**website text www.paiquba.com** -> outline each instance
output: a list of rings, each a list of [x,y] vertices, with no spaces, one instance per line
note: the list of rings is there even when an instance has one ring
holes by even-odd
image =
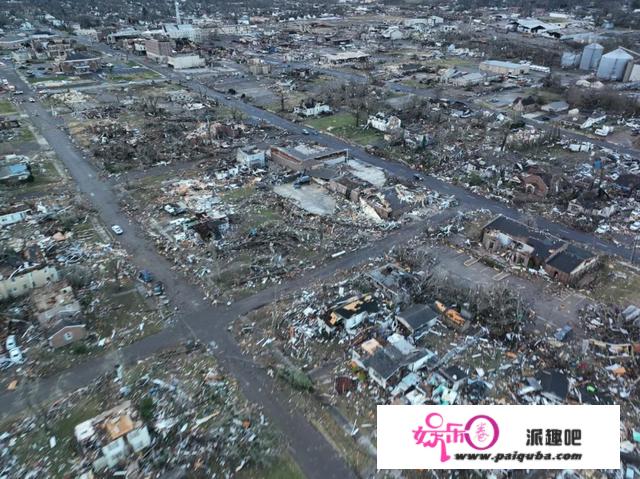
[[[535,453],[520,453],[515,451],[508,453],[458,453],[454,454],[455,460],[483,460],[496,462],[505,461],[517,461],[521,462],[535,460],[550,461],[557,460],[561,460],[565,461],[570,460],[575,460],[577,461],[582,459],[582,453],[545,453],[538,451]]]

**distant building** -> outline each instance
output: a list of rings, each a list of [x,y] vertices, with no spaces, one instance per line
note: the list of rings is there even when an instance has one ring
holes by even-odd
[[[0,279],[0,300],[20,296],[26,294],[33,289],[44,286],[59,281],[59,274],[56,268],[52,266],[45,266],[45,267],[29,269],[23,272],[19,272],[5,279]]]
[[[266,75],[271,73],[272,68],[270,64],[259,58],[250,58],[247,63],[249,70],[252,74],[257,76],[262,75]]]
[[[591,71],[597,69],[602,56],[604,50],[603,46],[597,43],[591,43],[584,48],[580,60],[580,64],[579,66],[580,70]]]
[[[14,183],[28,181],[33,179],[30,167],[28,163],[14,163],[16,164],[11,164],[0,166],[0,183]]]
[[[398,117],[394,116],[390,116],[388,117],[381,113],[374,115],[370,115],[368,119],[367,125],[373,128],[382,132],[388,132],[397,130],[401,128],[401,121]]]
[[[169,40],[146,39],[145,42],[146,56],[151,59],[161,62],[166,63],[169,56],[171,56],[173,49],[172,44]]]
[[[294,147],[271,147],[270,152],[271,160],[284,167],[297,171],[302,171],[311,169],[320,166],[323,162],[331,160],[339,161],[348,159],[348,150],[335,150],[316,145],[311,145],[301,144]]]
[[[449,68],[441,76],[440,80],[445,83],[448,83],[460,87],[474,86],[482,83],[487,80],[486,76],[478,72],[474,72],[470,73],[461,71],[454,68]]]
[[[511,22],[512,28],[519,32],[552,37],[556,38],[560,38],[561,36],[560,30],[562,26],[555,24],[551,24],[543,22],[534,18],[525,18],[523,19],[518,19]]]
[[[260,149],[255,146],[251,145],[239,148],[238,147],[236,158],[238,163],[249,168],[262,168],[266,166],[266,161],[265,150]]]
[[[189,24],[163,24],[163,31],[166,36],[174,40],[179,39],[185,39],[194,42],[198,42],[202,40],[202,33],[201,29]]]
[[[529,65],[495,60],[488,60],[480,63],[479,68],[481,71],[485,71],[496,74],[505,75],[520,75],[529,73]]]
[[[205,66],[205,60],[198,55],[192,54],[190,55],[186,55],[172,56],[167,59],[168,65],[177,70],[181,69],[200,68]]]
[[[69,39],[65,38],[56,38],[49,41],[43,43],[49,58],[54,59],[63,58],[67,57],[73,48],[73,44]]]
[[[337,65],[339,64],[354,63],[364,63],[368,61],[370,56],[369,54],[357,51],[352,52],[341,52],[334,54],[327,54],[323,55],[323,58],[326,63]]]
[[[66,57],[57,60],[55,67],[58,71],[71,74],[85,74],[98,71],[101,67],[102,63],[102,58],[100,54],[94,54],[90,52],[77,52],[68,54]]]
[[[623,81],[628,64],[634,60],[634,56],[632,55],[626,50],[621,47],[602,56],[598,68],[596,75],[600,80],[619,81]]]
[[[312,101],[303,102],[299,107],[294,107],[294,113],[295,113],[301,116],[308,117],[318,116],[322,114],[327,114],[332,112],[331,108],[326,104],[318,102]]]
[[[537,231],[519,222],[500,215],[489,222],[482,230],[482,243],[485,248],[515,264],[528,268],[542,267],[552,278],[569,285],[575,285],[587,272],[591,271],[597,266],[599,257],[589,251],[552,236]]]
[[[23,36],[11,35],[0,37],[0,49],[11,50],[16,50],[22,48],[29,39]]]
[[[31,51],[24,49],[16,50],[11,53],[11,58],[14,63],[18,65],[23,65],[29,61],[32,57]]]
[[[107,43],[111,44],[115,44],[119,41],[126,39],[133,39],[137,38],[141,36],[141,32],[132,28],[122,30],[108,34],[107,37]]]

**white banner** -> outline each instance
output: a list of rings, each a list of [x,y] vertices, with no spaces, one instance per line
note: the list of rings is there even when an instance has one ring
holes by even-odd
[[[435,406],[377,406],[377,469],[620,469],[620,406],[574,405],[543,406],[539,405]]]

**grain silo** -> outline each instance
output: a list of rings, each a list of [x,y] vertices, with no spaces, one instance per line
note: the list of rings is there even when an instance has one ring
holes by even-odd
[[[603,46],[597,43],[591,43],[584,48],[579,68],[586,71],[593,70],[597,68],[601,58],[604,50]]]
[[[622,80],[628,63],[633,60],[633,56],[628,53],[621,47],[602,56],[597,72],[597,78],[604,80],[618,81]]]
[[[581,58],[581,54],[579,53],[567,52],[563,52],[561,59],[561,68],[575,68],[579,65]]]

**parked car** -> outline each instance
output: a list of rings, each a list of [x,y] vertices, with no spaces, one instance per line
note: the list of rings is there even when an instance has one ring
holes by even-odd
[[[554,335],[555,339],[561,342],[563,342],[569,339],[572,334],[573,330],[571,326],[565,325],[565,326],[557,330]]]
[[[15,335],[9,335],[6,340],[6,349],[9,351],[16,348],[17,346],[16,338]]]
[[[113,225],[112,224],[111,229],[116,235],[121,235],[125,232],[124,231],[119,225]]]
[[[153,281],[153,275],[150,271],[146,270],[140,270],[137,277],[138,281],[140,281],[144,283],[149,283]]]
[[[159,281],[155,283],[153,289],[153,294],[157,296],[160,296],[164,294],[164,284],[161,282]]]
[[[9,357],[11,361],[15,364],[22,364],[24,361],[23,355],[18,347],[14,348],[9,351]]]

